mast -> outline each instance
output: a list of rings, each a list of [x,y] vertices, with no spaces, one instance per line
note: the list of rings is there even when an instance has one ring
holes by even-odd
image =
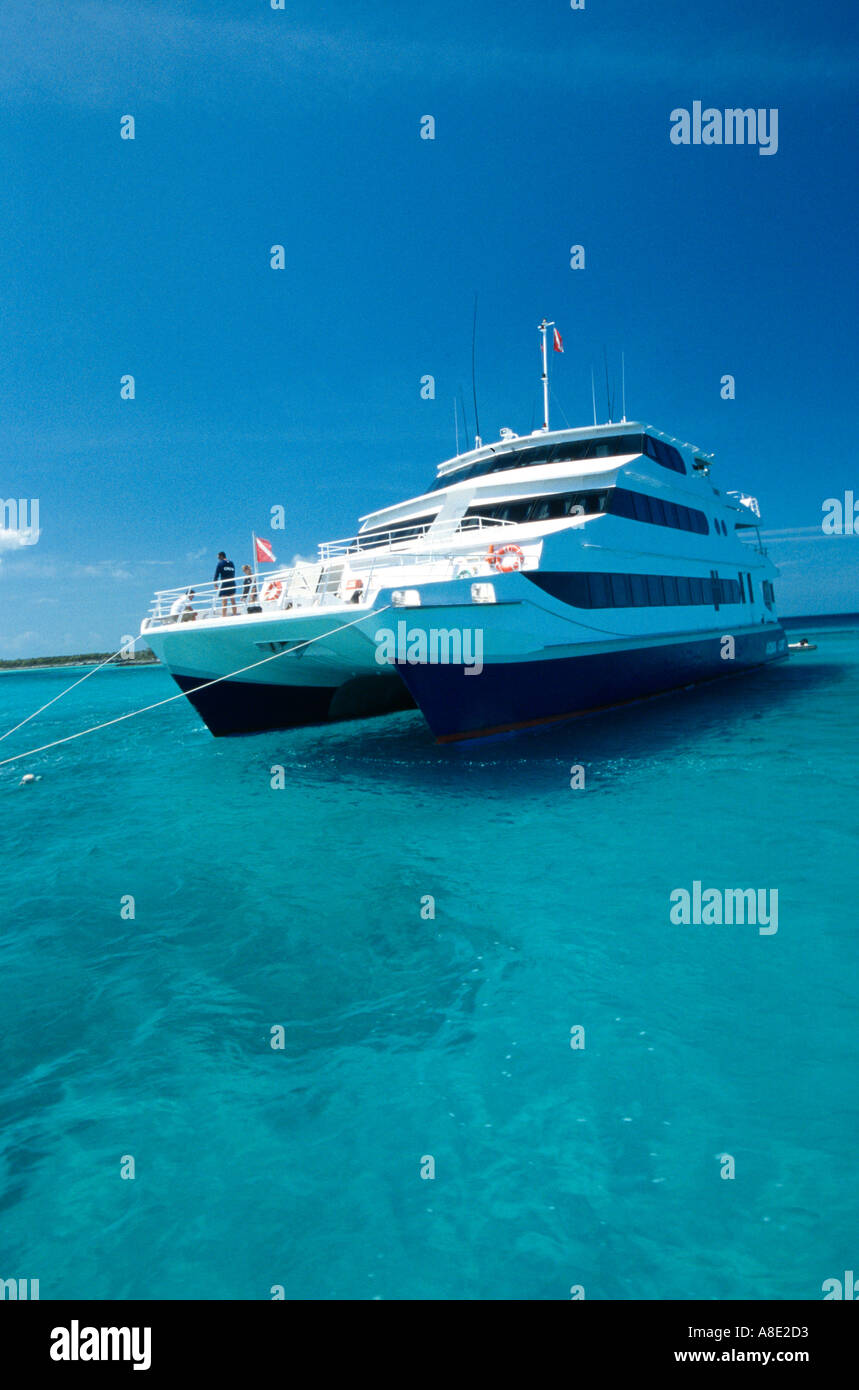
[[[542,428],[545,433],[549,431],[549,394],[547,360],[547,345],[546,336],[548,327],[554,327],[554,321],[547,322],[544,318],[538,329],[542,336],[542,378],[544,405],[544,419]]]

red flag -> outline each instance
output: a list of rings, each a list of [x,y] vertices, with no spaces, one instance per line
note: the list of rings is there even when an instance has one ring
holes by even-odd
[[[564,351],[562,338],[557,328],[553,328],[553,351],[561,353]]]
[[[261,563],[274,562],[276,558],[273,553],[272,546],[269,541],[255,536],[255,541],[256,561]]]

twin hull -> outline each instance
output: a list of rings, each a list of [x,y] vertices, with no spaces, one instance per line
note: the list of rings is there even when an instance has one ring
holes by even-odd
[[[476,737],[604,709],[756,667],[787,657],[787,642],[778,620],[740,604],[704,609],[580,611],[540,589],[522,572],[494,578],[495,602],[473,603],[469,579],[426,585],[417,607],[392,607],[390,591],[381,591],[362,616],[352,604],[206,621],[147,629],[145,638],[214,735],[238,734],[370,716],[418,706],[440,741]],[[380,664],[376,656],[381,633],[394,648],[393,664]]]

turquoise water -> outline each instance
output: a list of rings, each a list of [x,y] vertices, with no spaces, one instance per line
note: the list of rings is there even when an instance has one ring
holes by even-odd
[[[602,717],[470,749],[437,748],[417,712],[372,722],[216,741],[182,701],[0,771],[4,843],[0,940],[0,1277],[40,1278],[41,1298],[269,1298],[275,1284],[290,1298],[563,1299],[579,1284],[588,1298],[821,1298],[821,1282],[856,1267],[857,1179],[856,705],[859,632],[835,625],[816,634],[819,650],[758,674]],[[103,671],[0,748],[4,757],[174,692],[161,669]],[[779,890],[779,932],[762,937],[753,926],[672,926],[668,894],[693,884]],[[5,729],[75,678],[66,671],[0,676],[0,729]],[[735,1180],[720,1178],[720,1153],[735,1157]],[[569,788],[572,764],[585,766],[585,790]],[[585,1049],[570,1049],[570,1029],[585,1026]],[[421,918],[421,896],[434,895],[435,920]],[[134,1181],[119,1177],[124,1154],[135,1157]],[[285,767],[285,789],[271,789],[271,766]],[[135,919],[120,917],[122,896],[134,895]],[[276,1024],[286,1027],[282,1051],[269,1045]],[[420,1178],[425,1155],[435,1158],[435,1179]],[[19,788],[25,769],[42,780]]]

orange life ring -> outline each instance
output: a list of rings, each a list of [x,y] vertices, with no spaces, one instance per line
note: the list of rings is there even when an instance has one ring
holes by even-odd
[[[509,543],[495,550],[488,558],[498,573],[508,573],[520,570],[524,563],[524,554],[521,548],[514,543]],[[504,559],[509,556],[514,563],[506,564]]]
[[[264,586],[261,593],[261,599],[265,602],[272,602],[276,601],[280,598],[283,586],[281,582],[276,580],[268,580]]]

